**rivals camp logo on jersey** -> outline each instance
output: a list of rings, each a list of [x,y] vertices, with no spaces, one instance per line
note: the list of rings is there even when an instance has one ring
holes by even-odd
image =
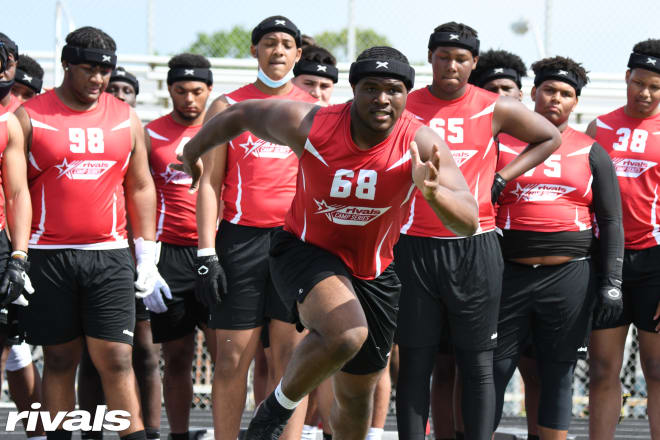
[[[510,193],[517,197],[517,202],[522,201],[528,202],[529,201],[553,201],[575,190],[575,188],[567,186],[554,184],[527,184],[523,187],[520,183],[516,183],[516,189]]]
[[[279,145],[257,138],[254,141],[251,136],[248,136],[247,142],[239,145],[241,147],[245,150],[244,158],[251,154],[256,157],[261,158],[267,158],[284,159],[290,156],[294,152],[287,146]]]
[[[629,177],[636,178],[657,164],[655,162],[636,159],[623,158],[619,157],[616,157],[611,159],[618,177]]]
[[[318,209],[314,214],[325,214],[330,221],[337,224],[362,226],[366,225],[380,216],[390,209],[390,207],[378,208],[340,205],[328,205],[324,200],[320,201],[315,199]]]
[[[185,173],[177,170],[174,170],[169,167],[167,167],[164,173],[160,173],[160,175],[164,180],[166,184],[171,183],[181,185],[188,185],[192,184],[192,177]]]
[[[69,163],[65,157],[62,164],[54,166],[58,169],[59,173],[57,177],[58,179],[64,176],[73,180],[97,180],[111,168],[117,161],[105,160],[75,160]]]
[[[464,163],[471,159],[477,152],[477,150],[451,150],[451,153],[457,166],[460,168]]]

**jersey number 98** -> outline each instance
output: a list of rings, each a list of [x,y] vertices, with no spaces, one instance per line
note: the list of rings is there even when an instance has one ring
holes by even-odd
[[[86,130],[82,128],[69,128],[70,151],[74,153],[84,153],[88,151],[91,153],[104,153],[104,147],[103,130],[100,128],[87,128]]]

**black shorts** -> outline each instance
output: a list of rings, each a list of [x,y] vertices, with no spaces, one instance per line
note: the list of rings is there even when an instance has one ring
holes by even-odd
[[[150,319],[150,313],[149,311],[144,304],[144,303],[143,299],[137,298],[135,299],[136,321],[146,321]]]
[[[660,321],[652,319],[660,300],[660,245],[640,250],[626,249],[624,253],[622,290],[624,310],[620,320],[598,327],[594,326],[594,330],[614,328],[632,323],[639,329],[655,333],[655,328]]]
[[[498,328],[498,344],[493,357],[497,360],[516,357],[526,349],[531,334],[536,359],[540,361],[544,359],[563,362],[574,361],[586,351],[594,303],[595,279],[590,260],[579,260],[553,266],[531,266],[510,262],[505,263],[502,287],[502,295]]]
[[[276,228],[259,228],[233,224],[224,220],[220,224],[216,238],[216,251],[227,277],[228,291],[221,304],[210,312],[209,328],[239,330],[256,328],[265,324],[267,318],[275,319],[286,322],[291,322],[292,318],[276,294],[272,283],[268,260],[271,239],[270,234]]]
[[[364,280],[352,276],[342,261],[336,256],[316,246],[303,242],[288,232],[278,228],[273,234],[270,255],[271,272],[278,293],[294,318],[291,322],[295,322],[300,330],[301,324],[297,313],[297,303],[302,303],[309,291],[321,281],[331,276],[343,276],[352,282],[353,288],[365,314],[368,326],[368,338],[356,356],[343,366],[342,371],[351,374],[368,374],[381,370],[386,367],[393,341],[400,294],[400,283],[391,264],[378,278],[371,280]]]
[[[26,335],[26,340],[32,345],[52,345],[65,343],[83,335],[110,341],[132,344],[135,324],[135,291],[134,287],[135,271],[132,257],[128,248],[110,250],[44,249],[31,249],[29,254],[31,263],[29,275],[36,292],[30,296],[28,307],[21,307],[19,311],[20,324]]]
[[[496,233],[491,232],[460,239],[441,239],[413,236],[402,234],[394,250],[396,271],[402,283],[402,292],[396,340],[400,345],[410,347],[425,347],[443,344],[443,327],[448,323],[451,341],[456,347],[466,350],[489,350],[495,348],[497,341],[497,315],[500,300],[503,263]]]
[[[168,310],[163,313],[156,313],[150,312],[153,343],[167,342],[181,338],[195,331],[196,326],[200,328],[206,325],[209,316],[208,309],[196,299],[194,290],[195,282],[195,259],[197,247],[193,246],[179,246],[161,242],[160,254],[158,264],[159,273],[167,283],[172,293],[172,299],[163,298]]]

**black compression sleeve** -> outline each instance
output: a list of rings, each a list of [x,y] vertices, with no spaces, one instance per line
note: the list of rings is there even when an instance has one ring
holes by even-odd
[[[593,177],[592,189],[593,195],[593,207],[599,231],[601,262],[601,271],[603,282],[610,286],[621,287],[624,246],[624,237],[622,221],[622,211],[620,193],[617,177],[609,155],[598,143],[594,143],[589,154],[589,162]]]

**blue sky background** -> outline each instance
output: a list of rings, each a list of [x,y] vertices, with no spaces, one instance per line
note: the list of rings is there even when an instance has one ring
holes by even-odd
[[[519,54],[527,64],[539,58],[534,38],[530,32],[522,37],[513,33],[509,25],[523,16],[536,24],[543,37],[545,13],[547,1],[551,20],[550,55],[566,55],[582,62],[591,72],[623,72],[631,47],[638,41],[651,37],[660,38],[660,27],[657,23],[660,13],[660,0],[623,1],[619,0],[504,0],[500,1],[470,0],[453,1],[435,0],[356,0],[356,26],[372,28],[388,36],[391,43],[414,61],[425,61],[427,38],[437,24],[452,20],[465,22],[479,31],[482,48],[503,48]],[[348,15],[348,0],[267,1],[261,0],[228,1],[214,0],[153,0],[153,41],[155,50],[164,56],[176,53],[193,43],[197,33],[228,29],[237,24],[251,28],[267,16],[277,14],[288,16],[306,33],[314,34],[327,30],[338,30],[346,26]],[[78,27],[88,25],[100,27],[115,38],[120,54],[147,54],[147,0],[64,0],[64,5]],[[18,42],[21,50],[46,51],[53,49],[55,40],[55,0],[3,1],[3,23],[0,29]]]

